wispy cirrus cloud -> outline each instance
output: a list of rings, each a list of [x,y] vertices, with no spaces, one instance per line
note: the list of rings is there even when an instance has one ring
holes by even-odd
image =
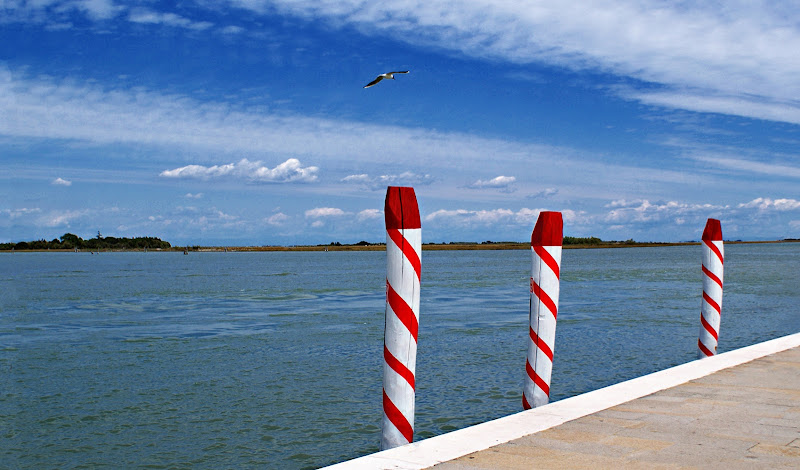
[[[724,5],[646,0],[602,0],[594,2],[550,2],[535,0],[502,3],[492,0],[406,0],[378,3],[350,0],[226,0],[229,5],[259,16],[280,14],[315,22],[324,22],[336,28],[352,27],[371,37],[390,34],[398,40],[422,46],[433,46],[469,56],[521,64],[540,63],[582,71],[597,71],[639,81],[641,85],[618,90],[623,97],[654,105],[795,123],[800,122],[800,84],[796,79],[800,71],[795,51],[800,50],[800,13],[792,2],[731,0]],[[214,25],[202,18],[210,3],[198,2],[179,12],[162,5],[128,7],[109,0],[39,0],[35,2],[11,1],[0,21],[69,22],[70,14],[79,13],[99,23],[117,17],[133,22],[191,29],[207,29]],[[241,25],[225,31],[241,32]]]
[[[373,190],[385,189],[388,186],[420,186],[432,184],[436,179],[429,174],[418,174],[411,172],[405,172],[400,174],[390,175],[371,176],[367,174],[363,174],[349,175],[340,181],[351,184],[359,184]]]
[[[261,14],[268,14],[273,8],[282,13],[316,21],[322,20],[336,26],[349,25],[369,35],[393,33],[393,37],[419,45],[433,45],[474,57],[498,59],[516,63],[544,63],[573,69],[607,72],[662,86],[659,90],[647,85],[621,95],[649,104],[797,123],[799,118],[800,63],[795,58],[800,45],[799,13],[793,4],[763,1],[730,1],[721,8],[716,4],[692,3],[666,3],[655,0],[603,0],[595,2],[549,2],[532,0],[506,3],[489,0],[407,1],[368,3],[358,0],[276,0],[268,5],[262,1],[228,0],[231,4]]]
[[[317,180],[318,167],[312,166],[303,167],[299,160],[291,158],[271,169],[263,165],[261,161],[251,162],[245,158],[238,162],[221,165],[214,165],[209,167],[200,165],[190,165],[161,172],[159,176],[169,178],[193,178],[205,180],[222,177],[233,177],[258,182],[312,182]]]
[[[273,114],[261,109],[234,108],[230,103],[198,101],[189,97],[142,90],[110,89],[91,83],[79,85],[73,81],[39,77],[33,78],[0,65],[0,131],[3,135],[24,138],[59,139],[100,144],[130,144],[201,150],[205,152],[241,152],[309,158],[332,158],[349,162],[376,163],[376,154],[383,161],[405,161],[409,155],[415,155],[415,166],[452,169],[454,162],[484,161],[486,154],[494,154],[496,162],[502,163],[524,156],[534,162],[564,155],[567,151],[557,147],[481,137],[463,133],[430,130],[288,114]],[[436,179],[429,173],[408,171],[400,174],[370,175],[351,175],[361,178],[347,181],[373,186],[392,184],[429,184]]]
[[[526,198],[549,198],[555,196],[559,193],[559,190],[555,188],[545,188],[545,189],[532,193],[526,196]]]
[[[39,208],[20,208],[18,209],[4,209],[0,210],[0,214],[4,215],[10,219],[15,219],[21,217],[27,216],[31,214],[41,213],[42,210]]]
[[[130,11],[128,15],[128,20],[134,23],[153,24],[157,24],[174,27],[178,27],[201,31],[212,27],[214,24],[207,21],[194,21],[185,17],[169,12],[161,12],[146,8],[139,7]]]

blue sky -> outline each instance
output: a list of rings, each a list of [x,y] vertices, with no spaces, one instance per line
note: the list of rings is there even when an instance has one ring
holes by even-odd
[[[353,0],[185,0],[180,2],[95,0],[4,0],[0,6],[0,242],[56,238],[69,231],[80,236],[157,236],[176,244],[223,245],[284,245],[385,240],[382,210],[386,185],[413,185],[421,208],[424,242],[527,240],[540,210],[563,212],[566,234],[615,240],[678,241],[699,239],[707,217],[720,218],[726,240],[800,238],[800,8],[798,2],[729,1],[725,2],[605,1],[585,2],[396,0],[388,3]],[[368,89],[361,88],[381,72],[410,69],[410,73]]]

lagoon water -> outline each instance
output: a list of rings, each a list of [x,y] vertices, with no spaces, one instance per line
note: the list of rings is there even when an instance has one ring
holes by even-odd
[[[5,468],[314,468],[377,451],[380,435],[385,252],[144,253],[21,253],[0,255],[0,460]],[[417,379],[416,440],[429,437],[520,411],[527,335],[530,252],[522,251],[424,251]],[[565,251],[551,393],[558,400],[695,359],[701,296],[700,246]],[[800,243],[726,245],[725,279],[719,352],[727,351],[800,331]]]

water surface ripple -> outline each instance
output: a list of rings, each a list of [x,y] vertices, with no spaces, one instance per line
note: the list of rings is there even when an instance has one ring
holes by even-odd
[[[381,252],[261,253],[22,253],[0,254],[0,460],[6,468],[313,468],[378,451],[381,413],[382,342],[384,318],[385,254]],[[527,335],[530,253],[525,251],[424,252],[417,380],[416,440],[422,439],[520,411]],[[699,324],[701,284],[700,246],[564,251],[551,399],[558,400],[694,359]],[[800,244],[726,245],[725,280],[720,346],[722,352],[800,331]]]

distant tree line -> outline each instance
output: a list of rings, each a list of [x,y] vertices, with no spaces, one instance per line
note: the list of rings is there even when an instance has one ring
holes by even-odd
[[[29,242],[7,243],[0,244],[0,250],[41,250],[56,249],[61,250],[65,249],[96,250],[106,249],[111,250],[167,249],[171,247],[170,243],[155,237],[140,237],[130,238],[104,237],[98,232],[97,237],[87,240],[85,240],[78,236],[70,233],[65,234],[59,238],[48,241],[43,239]]]

